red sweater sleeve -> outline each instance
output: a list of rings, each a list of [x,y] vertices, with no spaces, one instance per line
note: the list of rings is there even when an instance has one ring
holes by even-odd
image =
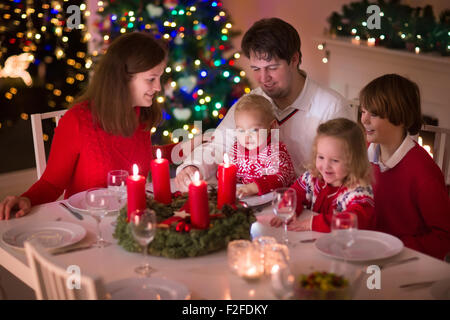
[[[270,174],[264,175],[263,174],[260,178],[256,178],[252,181],[257,184],[258,188],[258,195],[262,195],[272,191],[277,188],[290,186],[295,178],[295,173],[291,158],[284,144],[280,142],[279,146],[279,150],[275,151],[275,153],[273,149],[270,150],[271,153],[265,169]]]
[[[292,188],[296,191],[297,199],[296,213],[297,217],[301,214],[303,210],[305,205],[310,207],[311,203],[307,200],[306,195],[306,190],[305,190],[300,182],[303,176],[299,178],[298,178],[291,187]]]
[[[344,212],[350,212],[356,214],[358,221],[358,229],[367,229],[372,230],[375,226],[374,218],[375,216],[374,205],[369,201],[364,201],[362,202],[358,201],[354,201],[349,204]],[[325,217],[325,214],[320,214],[313,217],[312,224],[312,231],[323,232],[327,233],[331,231],[330,221]]]
[[[29,190],[21,195],[28,198],[30,198],[32,206],[57,200],[67,187],[73,174],[79,154],[80,147],[79,126],[77,118],[75,114],[69,110],[61,119],[56,127],[46,168],[43,174],[39,180],[31,186]]]
[[[436,172],[431,172],[424,174],[415,187],[415,196],[416,206],[418,207],[427,230],[421,234],[403,236],[401,239],[407,247],[426,253],[437,258],[442,259],[446,254],[450,252],[450,199],[447,193],[442,173],[436,170]]]

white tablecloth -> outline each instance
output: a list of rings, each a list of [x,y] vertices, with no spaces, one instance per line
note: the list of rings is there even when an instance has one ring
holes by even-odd
[[[289,232],[289,239],[297,243],[295,248],[290,249],[291,267],[295,274],[308,273],[317,270],[323,271],[356,270],[365,270],[370,265],[417,256],[419,260],[405,264],[391,267],[381,271],[381,289],[369,290],[366,285],[366,279],[370,274],[365,274],[361,285],[354,298],[359,299],[432,299],[430,288],[400,289],[400,284],[450,278],[450,265],[444,262],[410,249],[406,248],[398,255],[382,261],[373,261],[346,265],[342,262],[322,255],[315,247],[314,243],[298,243],[302,239],[319,238],[325,234],[313,232]],[[192,299],[274,299],[269,279],[265,278],[257,282],[247,282],[228,270],[226,249],[216,253],[196,258],[172,259],[157,257],[149,257],[150,264],[157,270],[152,276],[166,278],[185,284],[191,292]],[[55,260],[65,265],[78,265],[83,273],[102,276],[106,283],[117,280],[136,276],[133,269],[144,260],[142,254],[126,252],[112,236],[114,227],[110,224],[115,217],[108,217],[103,220],[101,227],[105,238],[114,244],[103,249],[96,248],[54,256]],[[0,234],[15,226],[31,224],[37,221],[52,221],[60,217],[64,221],[80,224],[88,231],[87,237],[82,241],[88,243],[94,241],[96,229],[95,220],[87,215],[81,222],[55,202],[34,207],[31,213],[23,218],[0,221]],[[29,286],[33,287],[32,277],[24,252],[10,247],[1,240],[0,247],[0,264]],[[271,214],[270,207],[257,214],[258,221],[252,227],[252,236],[271,235],[281,241],[282,228],[273,228],[268,225]]]

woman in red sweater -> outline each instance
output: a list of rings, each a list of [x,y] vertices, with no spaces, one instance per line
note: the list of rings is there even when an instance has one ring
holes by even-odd
[[[407,79],[395,74],[388,74],[375,79],[363,88],[360,94],[361,114],[361,121],[365,129],[367,140],[370,144],[368,152],[374,171],[374,184],[373,184],[377,230],[395,235],[403,241],[406,246],[435,257],[441,259],[450,251],[450,201],[447,192],[442,172],[425,150],[416,143],[410,135],[416,135],[419,131],[422,123],[419,88],[416,84]]]
[[[90,188],[106,186],[107,171],[118,169],[130,170],[135,162],[139,167],[141,175],[148,176],[152,152],[150,129],[161,121],[161,111],[157,103],[153,103],[157,92],[161,90],[160,78],[166,66],[167,52],[165,45],[147,33],[135,32],[118,37],[109,47],[96,69],[95,74],[87,90],[65,114],[56,128],[46,169],[41,177],[30,189],[20,196],[8,196],[0,203],[0,219],[9,218],[13,209],[18,209],[15,216],[19,217],[27,214],[33,205],[54,201],[64,192],[65,198]],[[164,157],[169,159],[172,145],[162,147]]]

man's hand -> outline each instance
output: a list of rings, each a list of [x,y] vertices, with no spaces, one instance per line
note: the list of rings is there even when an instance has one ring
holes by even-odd
[[[28,198],[24,197],[12,196],[7,196],[0,204],[0,220],[6,219],[7,221],[11,216],[11,211],[15,209],[19,209],[16,213],[16,217],[21,217],[27,214],[31,211],[31,202]]]
[[[176,185],[179,191],[183,192],[187,192],[188,190],[189,185],[192,181],[194,179],[194,175],[196,171],[198,171],[200,175],[200,179],[204,179],[203,178],[198,168],[194,166],[187,166],[179,172],[175,178]]]
[[[299,220],[292,221],[289,225],[288,223],[288,230],[291,231],[311,231],[311,218],[307,219]]]

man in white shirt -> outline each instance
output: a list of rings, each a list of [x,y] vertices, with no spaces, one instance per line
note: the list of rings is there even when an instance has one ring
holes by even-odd
[[[304,172],[304,166],[310,161],[311,149],[318,125],[331,119],[342,117],[356,120],[347,101],[338,93],[328,88],[324,88],[307,76],[305,72],[299,69],[302,55],[300,50],[301,42],[298,34],[294,27],[278,18],[258,20],[245,34],[241,44],[243,52],[250,61],[250,65],[259,87],[251,91],[251,94],[259,94],[271,100],[278,123],[279,140],[284,142],[292,159],[297,176]],[[208,179],[216,174],[217,164],[222,162],[223,153],[231,149],[234,141],[233,136],[235,126],[233,105],[216,129],[210,142],[205,143],[194,149],[190,155],[177,169],[176,184],[181,191],[186,191],[196,171],[200,171],[202,179]]]

